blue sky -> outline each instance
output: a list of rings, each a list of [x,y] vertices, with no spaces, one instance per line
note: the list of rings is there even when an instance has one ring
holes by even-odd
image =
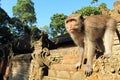
[[[51,22],[50,18],[53,14],[60,13],[60,14],[62,13],[66,15],[69,15],[73,12],[77,10],[82,8],[83,7],[91,5],[91,1],[93,0],[32,0],[34,3],[35,12],[36,12],[37,21],[36,25],[40,28],[44,26],[45,25],[49,26],[50,22]],[[1,7],[7,12],[10,17],[13,17],[12,8],[12,7],[16,5],[17,1],[18,0],[1,0]],[[109,9],[113,9],[113,2],[116,0],[98,0],[98,2],[97,3],[92,5],[93,6],[98,5],[103,2],[107,4],[107,6]]]

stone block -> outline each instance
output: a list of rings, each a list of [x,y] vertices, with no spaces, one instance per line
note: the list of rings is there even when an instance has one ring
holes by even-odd
[[[56,77],[56,71],[54,70],[49,70],[48,75],[48,76],[52,77]]]
[[[67,71],[56,71],[57,75],[56,77],[65,79],[69,79],[70,77],[70,73]]]
[[[76,72],[72,75],[71,76],[71,80],[85,80],[85,76],[83,72]]]

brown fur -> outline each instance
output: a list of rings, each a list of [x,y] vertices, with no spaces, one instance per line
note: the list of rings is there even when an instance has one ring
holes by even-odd
[[[104,52],[103,58],[109,58],[111,56],[112,52],[113,39],[114,33],[116,30],[116,21],[110,17],[106,15],[93,15],[89,16],[84,19],[82,15],[80,14],[71,14],[65,21],[65,25],[68,32],[71,36],[71,37],[75,43],[79,48],[80,53],[80,57],[79,61],[76,65],[76,68],[81,68],[83,55],[84,51],[84,37],[86,37],[88,46],[87,61],[87,63],[85,69],[85,73],[88,77],[89,76],[91,75],[93,70],[92,69],[92,60],[95,53],[95,51],[96,47],[100,49],[101,51],[105,51]],[[104,41],[103,39],[104,37]]]

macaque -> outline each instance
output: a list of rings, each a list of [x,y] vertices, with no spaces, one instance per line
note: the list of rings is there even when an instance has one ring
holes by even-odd
[[[79,48],[79,52],[80,58],[77,64],[76,65],[76,69],[81,68],[82,64],[84,49],[84,40],[85,38],[88,45],[87,60],[87,62],[85,68],[85,72],[86,76],[90,76],[91,75],[93,71],[92,64],[93,64],[92,61],[95,54],[95,52],[96,48],[97,48],[104,52],[104,55],[102,55],[102,58],[109,58],[112,54],[112,49],[114,38],[114,33],[115,33],[117,29],[116,24],[117,24],[115,20],[112,18],[106,15],[94,15],[88,16],[85,18],[80,14],[76,14],[74,13],[69,16],[68,17],[65,21],[65,25],[66,29],[70,35],[74,42]]]

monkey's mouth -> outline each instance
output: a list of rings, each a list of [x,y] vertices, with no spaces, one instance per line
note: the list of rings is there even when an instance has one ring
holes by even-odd
[[[70,32],[74,32],[73,28],[72,30],[71,28]]]
[[[72,29],[69,30],[70,33],[81,32],[80,29],[76,28]]]
[[[69,30],[71,33],[75,32],[76,29],[71,29]]]

